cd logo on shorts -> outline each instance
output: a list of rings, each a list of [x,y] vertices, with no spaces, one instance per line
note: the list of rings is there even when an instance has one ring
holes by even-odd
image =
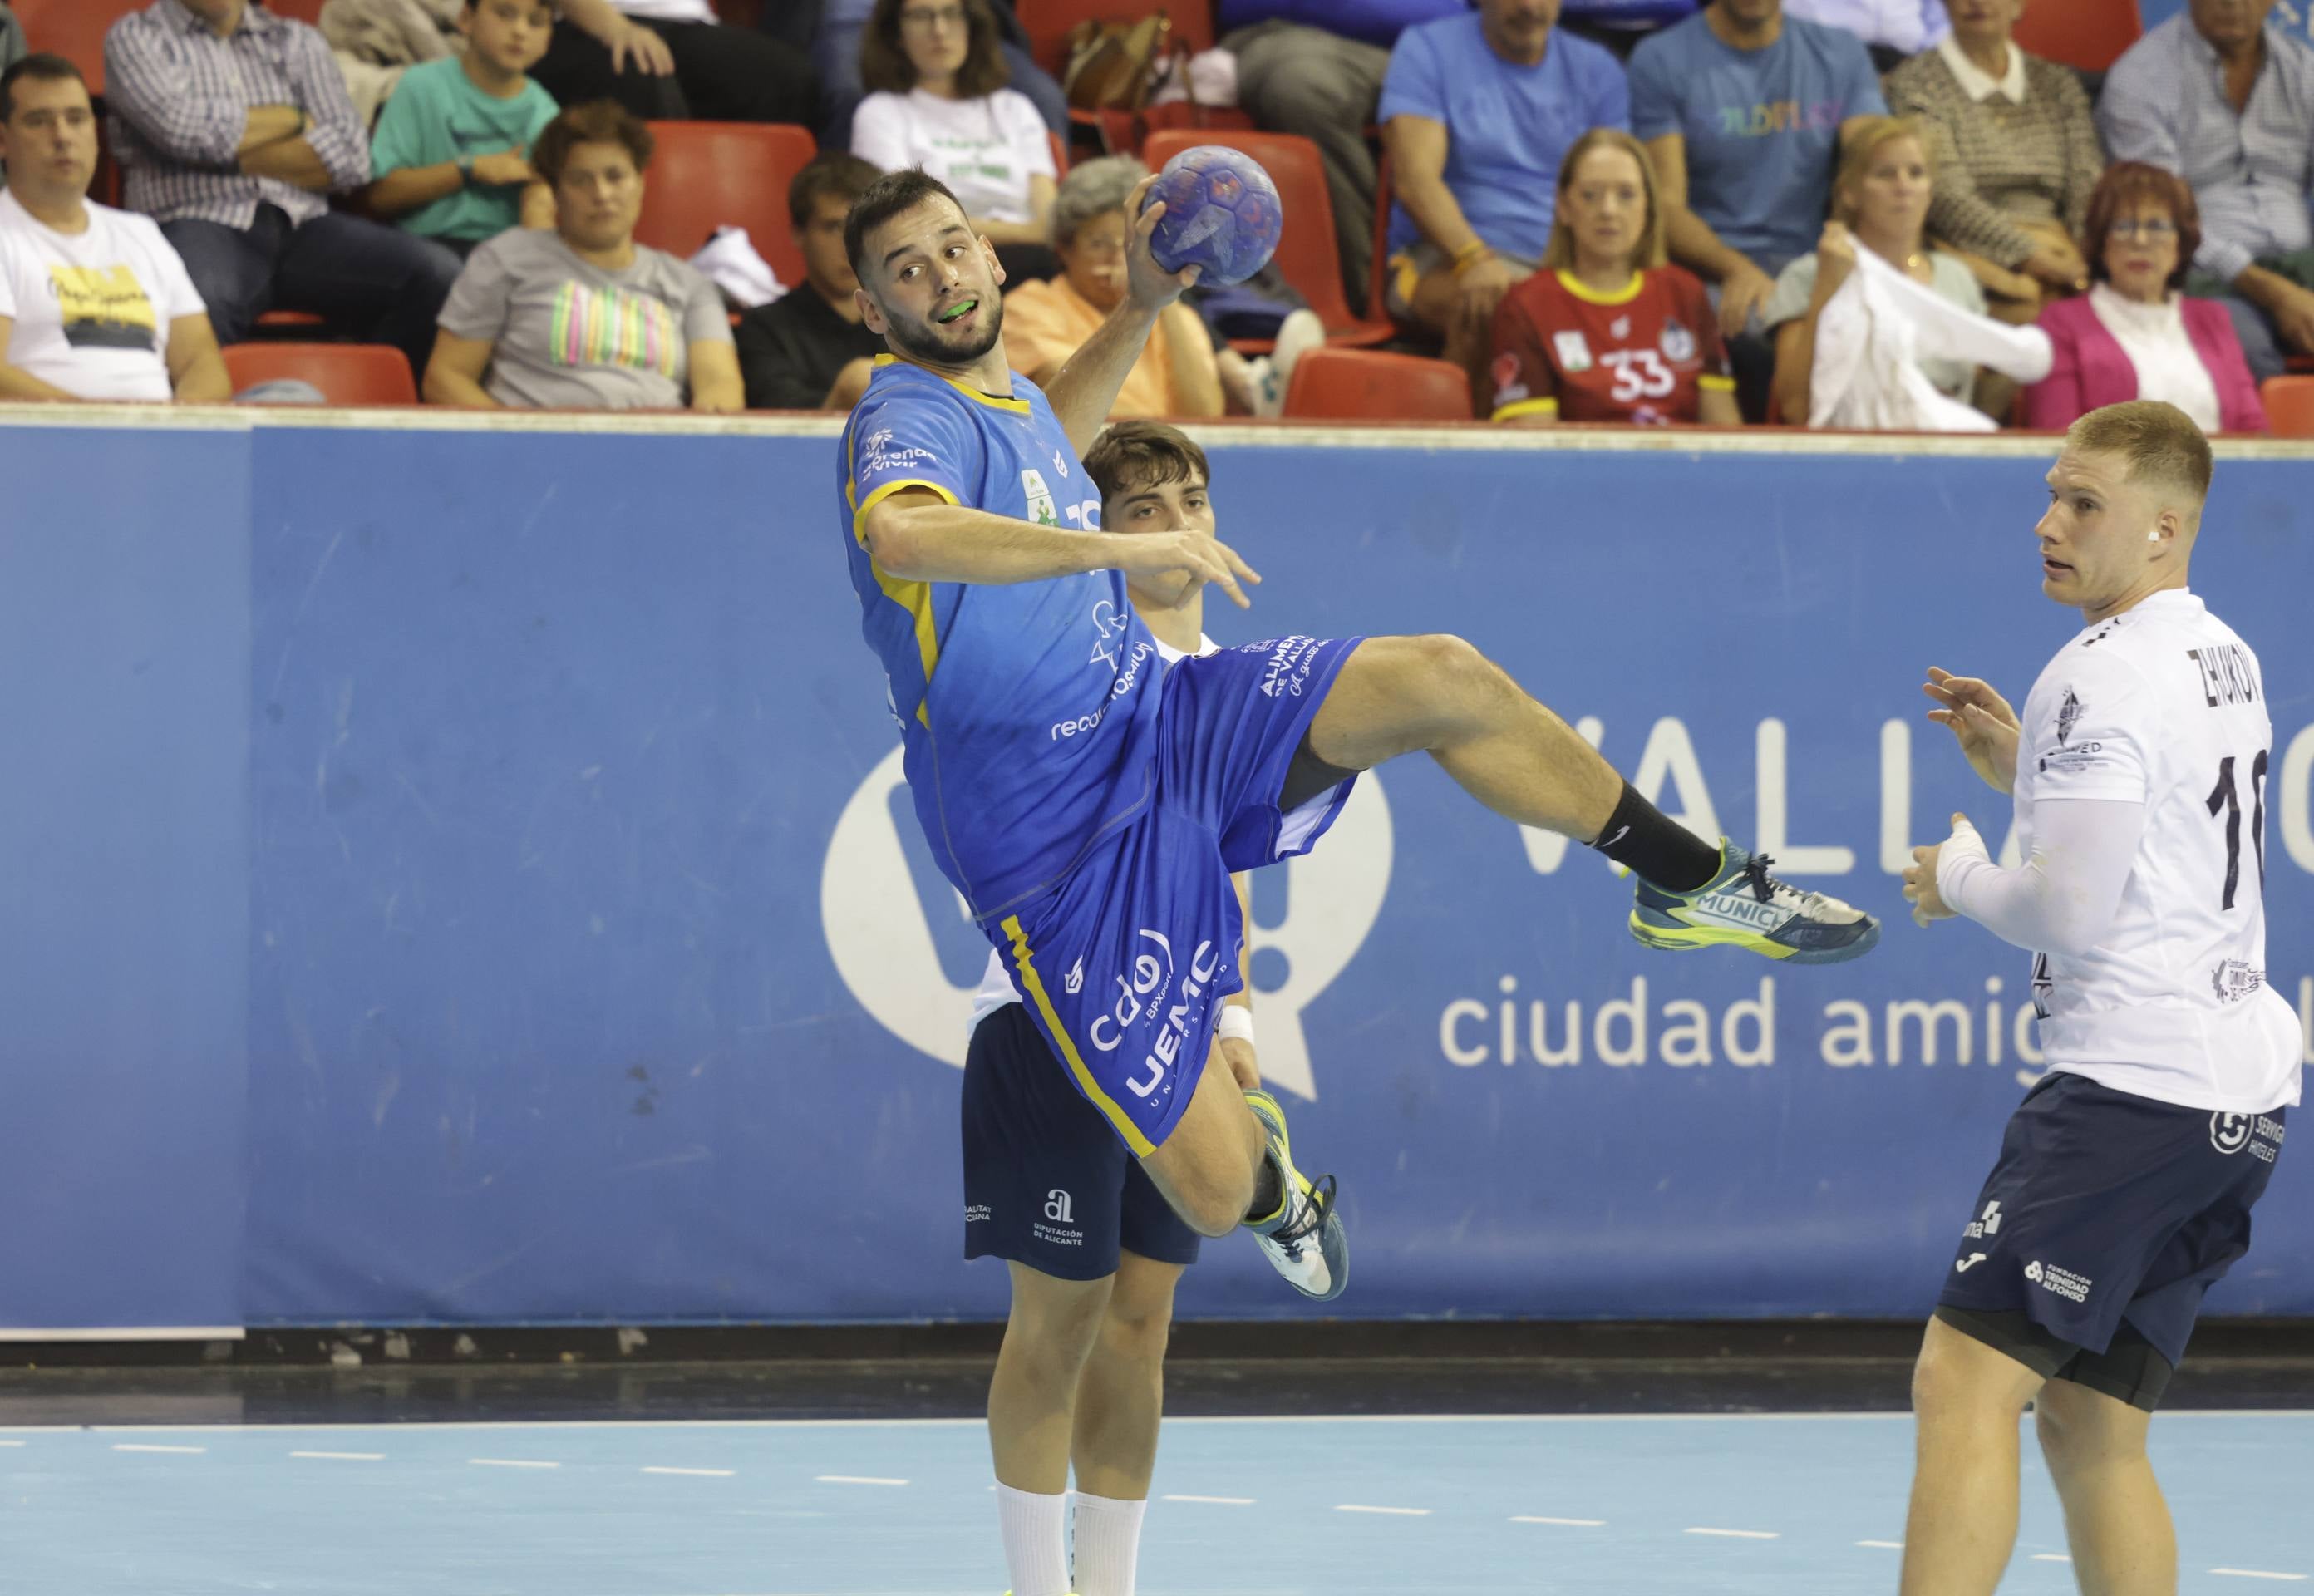
[[[960,896],[924,864],[912,869],[910,853],[925,853],[905,795],[903,750],[897,745],[865,776],[844,807],[829,838],[821,879],[820,915],[830,958],[851,997],[886,1031],[923,1054],[960,1069],[966,1061],[975,992],[989,944],[971,921]],[[1260,1033],[1259,1064],[1267,1084],[1306,1099],[1319,1095],[1301,1018],[1356,958],[1380,914],[1392,869],[1393,830],[1382,783],[1371,772],[1359,778],[1344,809],[1319,848],[1257,880],[1257,913],[1247,931]],[[1105,976],[1080,965],[1060,977],[1064,984]],[[1283,877],[1283,913],[1268,902]],[[1078,958],[1079,949],[1054,950],[1056,962]]]
[[[2211,1115],[2210,1137],[2212,1147],[2221,1153],[2230,1155],[2239,1152],[2250,1141],[2254,1125],[2253,1116],[2244,1114],[2216,1112]]]

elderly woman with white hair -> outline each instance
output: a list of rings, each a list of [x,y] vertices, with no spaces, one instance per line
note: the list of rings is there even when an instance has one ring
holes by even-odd
[[[1053,242],[1064,270],[1050,281],[1030,281],[1013,288],[1005,296],[1003,331],[1008,352],[1020,370],[1040,384],[1048,382],[1126,296],[1129,198],[1148,169],[1131,156],[1115,156],[1086,162],[1073,168],[1059,184],[1053,208]],[[1178,301],[1161,314],[1159,324],[1118,394],[1109,419],[1211,419],[1232,409],[1241,413],[1275,413],[1285,375],[1266,370],[1267,362],[1248,362],[1217,337],[1190,304]],[[1305,340],[1281,335],[1281,348]]]

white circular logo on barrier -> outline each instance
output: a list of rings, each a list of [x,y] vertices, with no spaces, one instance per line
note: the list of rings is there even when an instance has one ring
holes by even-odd
[[[955,984],[941,966],[931,915],[950,913],[968,927],[969,916],[959,895],[942,883],[937,901],[928,904],[917,890],[894,815],[896,793],[905,786],[904,751],[896,746],[864,779],[836,821],[824,864],[820,898],[822,924],[833,963],[852,994],[878,1023],[916,1050],[960,1069],[965,1062],[973,997],[978,983]],[[1388,804],[1379,780],[1370,772],[1358,780],[1342,813],[1312,855],[1287,861],[1285,913],[1276,925],[1247,928],[1250,954],[1274,949],[1284,957],[1286,973],[1276,990],[1255,992],[1260,1066],[1267,1084],[1309,1098],[1318,1095],[1301,1017],[1353,960],[1380,914],[1392,867],[1393,838]]]

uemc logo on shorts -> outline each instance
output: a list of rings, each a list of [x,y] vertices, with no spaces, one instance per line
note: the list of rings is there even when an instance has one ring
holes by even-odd
[[[1175,957],[1168,938],[1146,928],[1137,930],[1137,937],[1153,944],[1158,953],[1142,952],[1134,958],[1129,977],[1122,973],[1112,977],[1118,993],[1111,1010],[1093,1018],[1087,1034],[1098,1050],[1110,1054],[1124,1045],[1130,1033],[1152,1020],[1159,1020],[1157,1034],[1151,1042],[1143,1064],[1146,1076],[1130,1076],[1125,1084],[1137,1096],[1145,1099],[1159,1090],[1168,1071],[1177,1066],[1179,1048],[1193,1017],[1201,1018],[1210,1001],[1211,983],[1219,967],[1219,957],[1211,940],[1198,942],[1187,973],[1179,981],[1177,997]]]

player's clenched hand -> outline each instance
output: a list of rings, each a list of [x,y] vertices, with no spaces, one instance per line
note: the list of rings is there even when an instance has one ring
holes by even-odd
[[[2021,725],[2010,705],[1983,680],[1957,676],[1931,666],[1922,691],[1939,705],[1928,712],[1929,718],[1952,729],[1963,753],[1981,778],[2003,794],[2013,790]]]
[[[1153,174],[1138,183],[1126,201],[1126,216],[1136,217],[1126,252],[1127,296],[1136,307],[1154,313],[1175,301],[1184,290],[1197,284],[1203,268],[1193,263],[1176,273],[1167,273],[1156,261],[1150,245],[1153,234],[1167,207],[1161,202],[1144,212],[1141,208],[1158,179]]]
[[[1241,1038],[1232,1036],[1222,1038],[1219,1045],[1222,1056],[1230,1070],[1235,1083],[1241,1090],[1250,1091],[1259,1089],[1261,1081],[1253,1045]]]
[[[1259,584],[1261,578],[1232,549],[1200,531],[1108,534],[1115,539],[1109,566],[1126,573],[1163,606],[1170,608],[1181,603],[1203,583],[1218,584],[1240,608],[1250,607],[1241,584]]]
[[[1924,928],[1938,920],[1953,917],[1955,913],[1942,899],[1937,885],[1937,869],[1942,844],[1912,849],[1913,864],[1902,873],[1903,896],[1912,904],[1912,920]],[[1956,829],[1970,824],[1964,816],[1956,815],[1953,819]]]

